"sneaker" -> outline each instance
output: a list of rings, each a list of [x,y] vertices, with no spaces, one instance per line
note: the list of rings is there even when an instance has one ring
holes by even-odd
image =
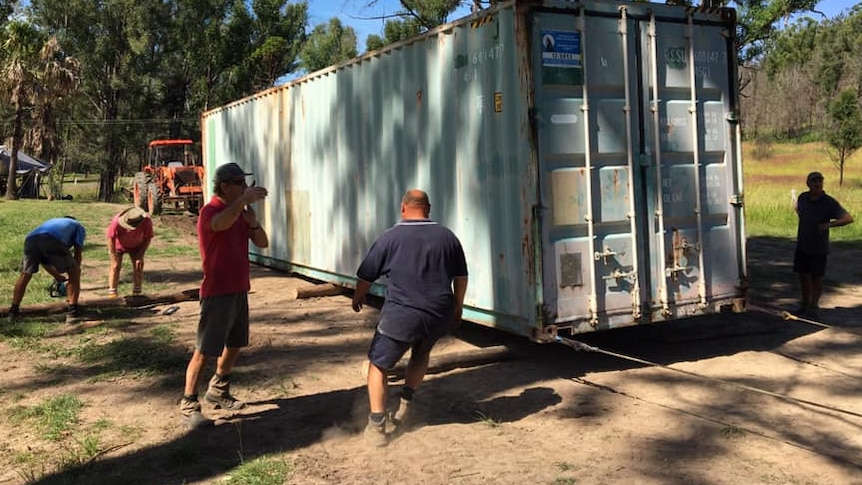
[[[230,394],[230,384],[228,378],[215,375],[210,379],[208,389],[204,397],[208,402],[215,404],[216,409],[237,410],[242,409],[247,405]]]
[[[76,324],[81,322],[83,318],[82,319],[82,314],[81,310],[79,306],[73,306],[69,308],[69,309],[66,315],[66,324]]]
[[[118,291],[116,288],[112,288],[108,290],[108,297],[111,298],[116,298],[120,295],[118,295]]]
[[[11,323],[16,323],[21,321],[23,317],[21,313],[17,311],[13,312],[14,311],[10,311],[7,316],[8,322]]]
[[[814,318],[819,318],[820,316],[820,311],[819,307],[813,306],[809,307],[808,307],[805,314],[809,317]]]
[[[141,287],[134,287],[133,290],[133,296],[140,296],[142,295],[142,291]]]
[[[370,446],[377,447],[385,447],[388,443],[388,436],[386,433],[386,419],[385,419],[379,423],[374,423],[369,417],[369,422],[364,430],[363,435],[365,440]]]
[[[202,415],[200,402],[196,399],[189,399],[184,396],[180,401],[180,412],[189,429],[198,429],[207,427],[213,424],[213,421]]]
[[[410,412],[411,402],[402,398],[401,398],[397,409],[392,415],[392,423],[400,430],[407,430],[411,425],[411,417],[413,413]]]

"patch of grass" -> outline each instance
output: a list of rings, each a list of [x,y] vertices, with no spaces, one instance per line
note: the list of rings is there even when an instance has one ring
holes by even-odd
[[[290,381],[283,381],[278,384],[277,388],[281,396],[285,397],[289,397],[296,394],[296,389],[299,389],[300,385],[295,381],[291,379]]]
[[[479,421],[493,428],[500,427],[502,423],[498,420],[488,415],[487,415],[480,411],[475,412],[478,421]]]
[[[556,462],[555,465],[562,471],[578,470],[580,467],[576,465],[566,462]]]
[[[557,477],[552,483],[555,485],[571,485],[577,483],[577,479],[572,477]]]
[[[244,485],[280,485],[286,482],[294,467],[293,464],[279,458],[265,457],[260,457],[248,462],[245,462],[232,471],[229,476],[225,479],[225,483],[229,484]]]
[[[73,468],[85,465],[91,461],[102,453],[102,447],[98,434],[89,434],[81,438],[73,436],[71,442],[64,443],[64,454],[61,466],[63,468]]]
[[[45,438],[51,441],[58,441],[63,435],[68,433],[78,422],[78,417],[83,405],[75,395],[66,394],[51,398],[32,408],[21,408],[20,416],[29,420],[33,420],[42,431]]]
[[[724,438],[730,439],[743,438],[746,434],[744,430],[741,429],[734,426],[728,425],[721,429],[720,433]]]
[[[28,452],[14,454],[13,462],[16,464],[16,472],[21,479],[26,483],[36,483],[40,477],[48,473],[47,465],[37,453]]]
[[[81,347],[78,351],[78,357],[81,362],[94,365],[93,371],[102,379],[120,375],[132,375],[138,377],[180,372],[186,367],[188,355],[185,351],[169,345],[170,340],[160,340],[166,338],[173,339],[173,334],[167,335],[166,330],[158,330],[155,338],[146,339],[136,338],[121,338],[105,343],[99,343],[91,342]]]

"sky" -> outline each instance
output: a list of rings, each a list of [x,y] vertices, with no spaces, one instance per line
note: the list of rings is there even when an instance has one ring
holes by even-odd
[[[326,23],[333,17],[339,17],[344,25],[352,26],[357,34],[358,52],[365,52],[365,40],[369,34],[376,34],[382,36],[384,20],[373,18],[395,13],[401,9],[399,0],[307,0],[309,5],[309,30],[319,24]],[[862,2],[858,0],[821,0],[816,8],[830,18]],[[453,21],[470,14],[471,0],[464,0],[461,7],[449,17],[449,21]],[[373,1],[372,7],[367,5]]]
[[[357,47],[360,53],[365,51],[365,41],[368,35],[375,34],[382,36],[385,20],[378,17],[393,14],[401,9],[400,2],[396,0],[307,0],[309,5],[309,31],[318,24],[327,23],[333,16],[341,19],[343,25],[353,27],[357,34]],[[450,22],[466,16],[470,14],[471,0],[464,0],[460,8],[448,17]],[[373,1],[372,7],[367,5]]]

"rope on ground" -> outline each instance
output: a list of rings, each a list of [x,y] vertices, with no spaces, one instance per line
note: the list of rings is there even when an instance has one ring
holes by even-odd
[[[775,436],[750,428],[734,425],[723,420],[705,415],[642,398],[608,386],[594,382],[584,378],[576,377],[569,379],[576,383],[596,388],[600,390],[617,394],[638,401],[646,403],[716,424],[724,427],[730,432],[737,430],[804,450],[814,454],[822,456],[849,464],[858,467],[862,466],[862,464],[846,457],[814,447]]]
[[[709,381],[741,389],[766,395],[790,402],[798,403],[860,418],[862,418],[862,413],[843,409],[832,406],[790,396],[718,378],[707,376],[657,363],[635,357],[606,350],[585,344],[581,342],[557,336],[556,341],[572,348],[578,351],[586,351],[598,353],[641,364],[675,372],[706,381]]]
[[[782,318],[785,320],[792,320],[810,324],[830,329],[847,330],[839,327],[837,328],[831,325],[799,316],[787,311],[774,308],[767,308],[767,307],[749,303],[746,307],[750,309]]]

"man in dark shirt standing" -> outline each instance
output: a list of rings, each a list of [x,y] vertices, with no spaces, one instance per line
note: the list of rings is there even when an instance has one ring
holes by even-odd
[[[380,313],[380,319],[368,352],[369,364],[367,382],[370,405],[369,421],[364,434],[369,443],[375,446],[384,446],[388,443],[386,408],[387,374],[410,348],[411,352],[399,406],[392,419],[396,425],[405,426],[408,410],[414,393],[423,380],[427,370],[431,348],[439,339],[460,323],[468,279],[467,266],[463,250],[457,237],[448,229],[429,219],[430,205],[428,196],[424,191],[413,189],[406,192],[401,202],[401,222],[383,233],[373,244],[357,271],[358,280],[352,303],[353,311],[360,312],[365,297],[373,282],[383,275],[388,277],[384,304]]]
[[[836,200],[825,193],[823,189],[823,175],[819,172],[810,172],[807,177],[807,184],[809,191],[801,193],[796,202],[796,210],[798,217],[797,241],[794,259],[794,270],[800,277],[802,297],[801,306],[796,313],[814,317],[819,317],[819,301],[822,291],[822,279],[824,275],[829,251],[829,228],[847,225],[855,220]]]

